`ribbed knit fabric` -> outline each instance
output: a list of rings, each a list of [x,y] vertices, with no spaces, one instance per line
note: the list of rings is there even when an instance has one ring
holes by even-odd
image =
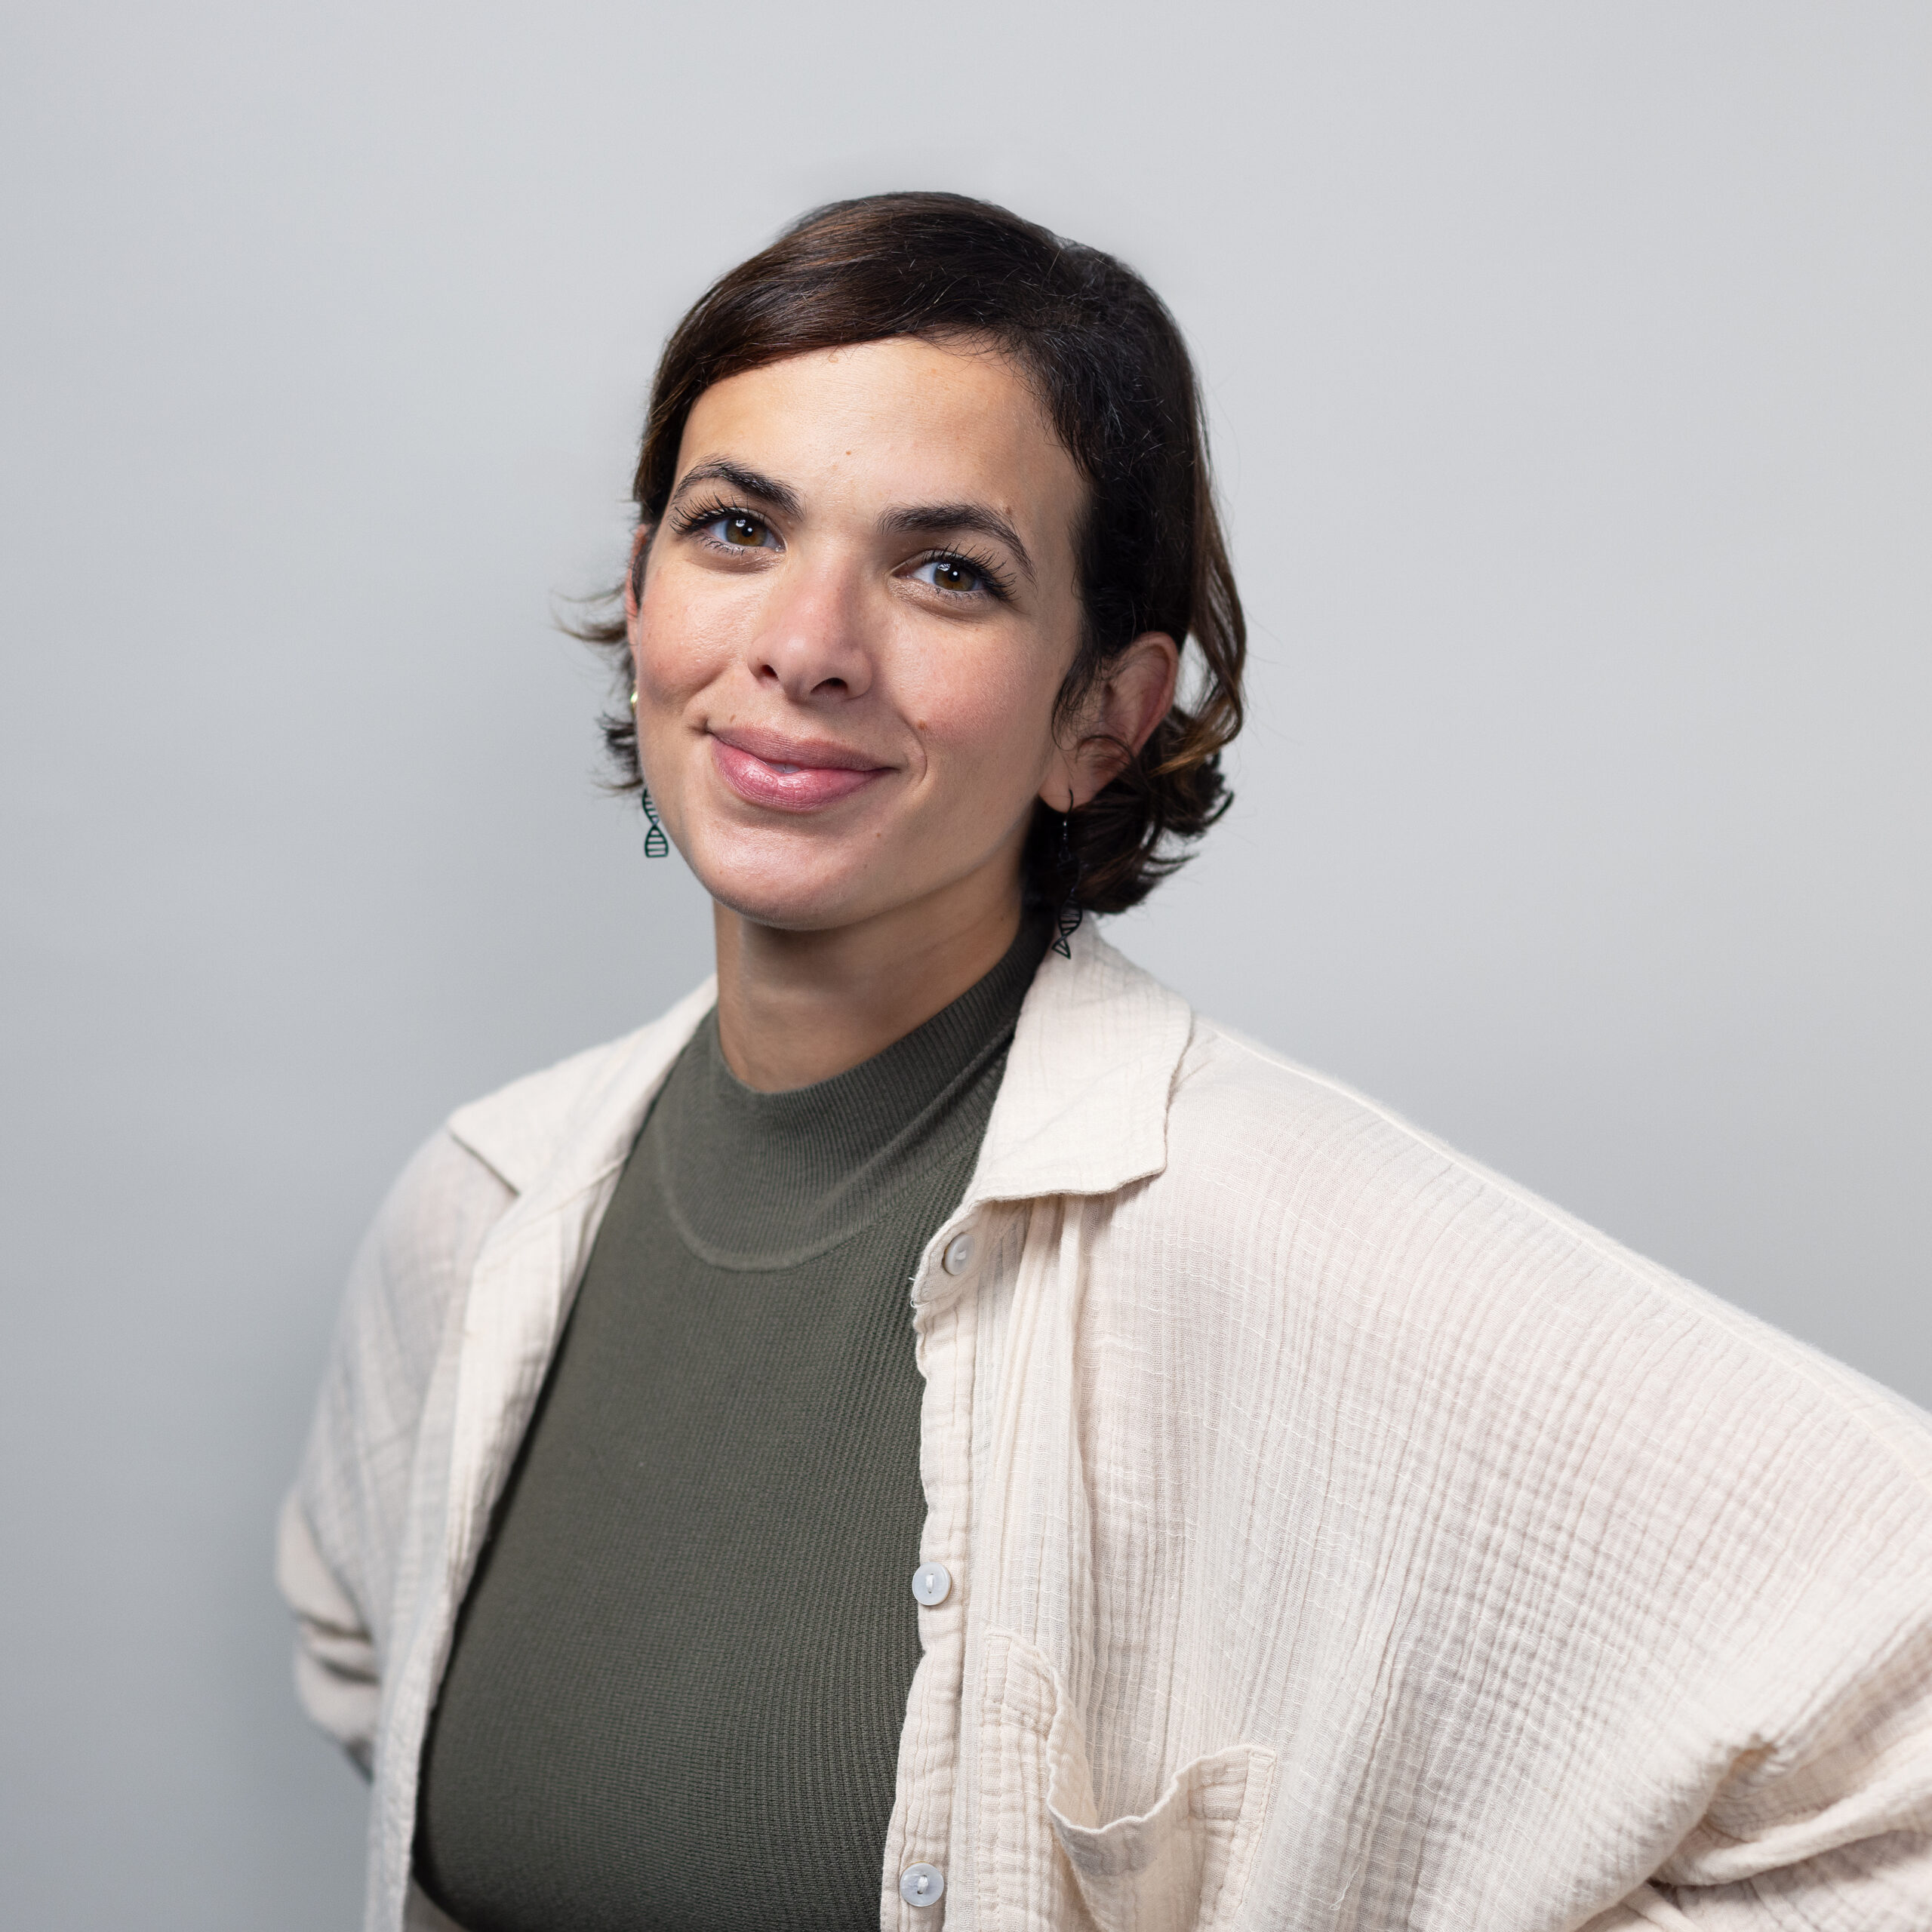
[[[746,1088],[724,1063],[713,1014],[676,1061],[620,1178],[464,1609],[423,1755],[417,1865],[424,1887],[469,1932],[620,1932],[661,1927],[875,1928],[906,1696],[918,1654],[918,1608],[909,1589],[925,1510],[918,1467],[921,1382],[914,1360],[907,1287],[921,1249],[964,1191],[1045,934],[1029,925],[993,973],[909,1037],[837,1078],[780,1094]]]

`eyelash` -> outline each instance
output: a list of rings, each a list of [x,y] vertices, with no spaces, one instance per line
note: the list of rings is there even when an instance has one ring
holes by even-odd
[[[987,595],[1001,602],[1011,601],[1011,580],[987,558],[968,550],[950,547],[929,550],[915,560],[914,569],[935,562],[957,564],[974,573],[980,580],[980,586]],[[970,597],[976,593],[941,590],[940,594],[951,597]]]
[[[947,547],[929,550],[915,559],[912,568],[934,563],[955,563],[976,574],[986,594],[1001,602],[1011,600],[1011,578],[987,557],[965,549]],[[671,522],[680,535],[694,534],[726,517],[743,517],[768,529],[770,526],[764,516],[743,505],[715,498],[673,511]],[[975,593],[946,590],[934,585],[943,596],[971,598]]]
[[[741,517],[768,529],[769,525],[762,515],[743,505],[718,499],[697,503],[674,511],[671,520],[679,534],[690,534],[727,517]]]

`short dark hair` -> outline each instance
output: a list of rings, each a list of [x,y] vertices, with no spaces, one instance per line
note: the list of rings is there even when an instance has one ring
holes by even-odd
[[[1230,802],[1219,758],[1242,723],[1245,626],[1215,504],[1198,386],[1185,343],[1168,309],[1140,276],[1109,254],[1069,242],[998,207],[952,193],[900,192],[833,203],[808,213],[705,292],[670,335],[656,371],[633,488],[641,526],[654,529],[669,502],[685,423],[699,397],[715,383],[796,354],[904,336],[985,340],[1007,355],[1032,384],[1089,493],[1075,540],[1084,632],[1055,709],[1061,727],[1137,635],[1162,631],[1198,653],[1175,703],[1140,752],[1061,833],[1061,814],[1037,805],[1023,861],[1028,899],[1114,912],[1134,905],[1187,857],[1182,848],[1217,820]],[[626,790],[641,784],[635,724],[624,706],[603,718],[605,738]],[[580,630],[589,641],[620,651],[625,629],[620,617]]]

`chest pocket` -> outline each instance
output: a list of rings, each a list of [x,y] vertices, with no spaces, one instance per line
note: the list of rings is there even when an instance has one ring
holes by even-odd
[[[1149,1811],[1103,1823],[1097,1819],[1083,1736],[1046,1657],[1014,1633],[995,1629],[988,1635],[980,1764],[980,1843],[976,1849],[979,1920],[989,1932],[1221,1932],[1234,1926],[1268,1806],[1275,1757],[1263,1748],[1239,1743],[1195,1760],[1177,1772]]]

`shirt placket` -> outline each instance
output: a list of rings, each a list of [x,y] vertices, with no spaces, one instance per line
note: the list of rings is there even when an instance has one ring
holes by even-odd
[[[962,1211],[946,1223],[928,1246],[912,1290],[917,1360],[925,1383],[921,1413],[921,1472],[927,1506],[918,1569],[909,1580],[919,1606],[922,1654],[909,1692],[885,1863],[881,1924],[886,1932],[935,1932],[945,1923],[955,1848],[951,1841],[960,1741],[962,1678],[972,1590],[971,1497],[974,1386],[983,1287],[998,1264],[996,1215],[983,1207]]]

